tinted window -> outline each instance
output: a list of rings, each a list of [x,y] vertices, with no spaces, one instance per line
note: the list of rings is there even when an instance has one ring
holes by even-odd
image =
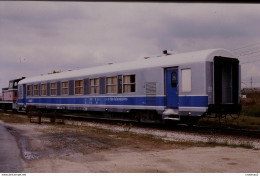
[[[171,77],[171,81],[172,87],[176,87],[177,85],[177,74],[174,70],[174,72],[172,72]]]

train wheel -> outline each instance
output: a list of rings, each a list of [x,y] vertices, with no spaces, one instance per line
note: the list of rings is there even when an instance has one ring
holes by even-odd
[[[144,123],[161,123],[161,118],[156,111],[147,110],[143,110],[141,111],[136,111],[135,116],[135,118],[139,121],[137,122]]]
[[[181,117],[181,122],[185,123],[186,124],[191,127],[192,126],[196,125],[198,122],[199,118],[198,117],[188,116],[185,116]]]

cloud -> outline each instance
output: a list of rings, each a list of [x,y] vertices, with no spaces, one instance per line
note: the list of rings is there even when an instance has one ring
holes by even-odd
[[[260,25],[260,5],[256,4],[233,4],[171,3],[150,3],[90,2],[13,2],[1,1],[0,6],[0,59],[1,63],[0,70],[0,88],[10,79],[22,76],[20,75],[32,76],[50,72],[52,70],[59,70],[74,69],[78,67],[88,67],[96,65],[103,65],[112,62],[121,62],[129,60],[143,59],[143,56],[160,55],[163,49],[171,49],[178,52],[220,47],[230,49],[242,46],[253,41],[259,37]],[[21,64],[19,58],[26,58],[26,61]]]

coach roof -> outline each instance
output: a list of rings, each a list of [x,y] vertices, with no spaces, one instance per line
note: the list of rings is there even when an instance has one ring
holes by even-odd
[[[36,82],[40,82],[56,80],[61,79],[71,79],[79,77],[83,77],[87,75],[92,75],[105,73],[118,72],[123,71],[140,69],[147,68],[160,67],[164,68],[165,67],[178,66],[187,63],[205,62],[208,61],[212,63],[214,56],[233,57],[232,53],[227,50],[223,49],[211,49],[207,50],[203,50],[199,51],[191,52],[176,54],[165,56],[149,58],[150,59],[137,60],[128,62],[113,64],[94,67],[87,68],[83,69],[58,73],[26,78],[18,83],[23,84]]]

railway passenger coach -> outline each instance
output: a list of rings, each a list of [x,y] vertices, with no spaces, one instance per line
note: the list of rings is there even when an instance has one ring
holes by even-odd
[[[19,82],[18,90],[19,94],[18,105],[19,108],[35,108],[41,110],[70,110],[112,112],[128,113],[141,120],[161,120],[165,119],[180,120],[196,120],[203,116],[213,113],[218,115],[239,113],[241,108],[240,103],[240,68],[238,59],[234,58],[231,52],[223,49],[213,49],[200,51],[162,56],[129,62],[124,63],[112,64],[78,70],[27,78]]]

